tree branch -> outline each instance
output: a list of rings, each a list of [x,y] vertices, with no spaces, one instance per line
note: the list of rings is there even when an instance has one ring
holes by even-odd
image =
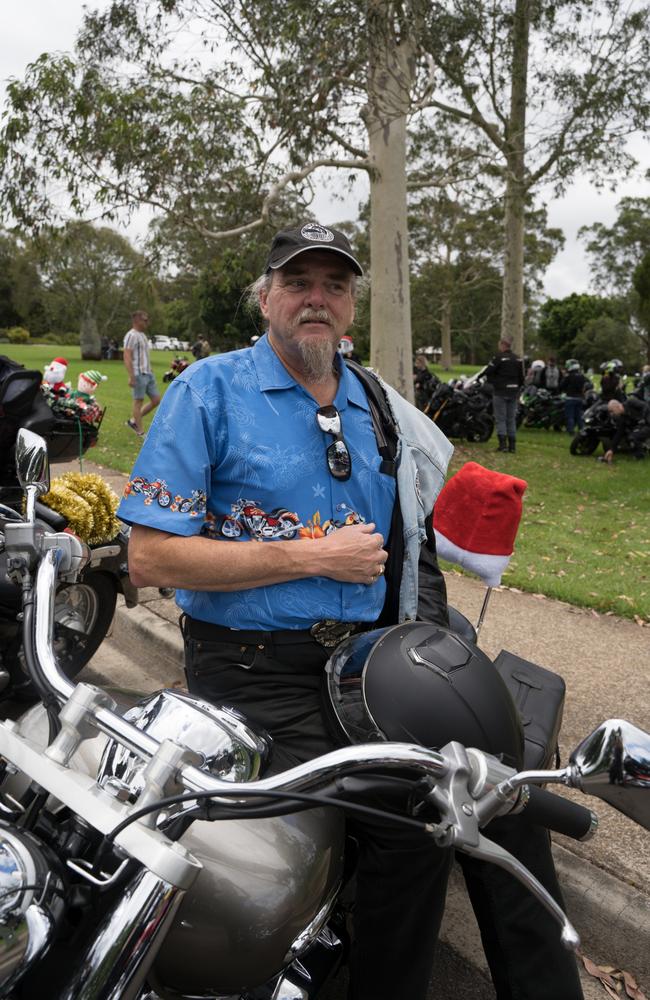
[[[290,184],[304,179],[320,167],[331,167],[345,169],[362,169],[370,172],[372,168],[367,159],[349,160],[342,160],[323,158],[311,163],[300,169],[290,171],[283,175],[270,189],[263,202],[259,217],[251,222],[229,230],[214,232],[198,224],[193,220],[186,220],[195,230],[205,237],[217,240],[225,239],[253,231],[261,227],[268,219],[271,207],[285,188]]]

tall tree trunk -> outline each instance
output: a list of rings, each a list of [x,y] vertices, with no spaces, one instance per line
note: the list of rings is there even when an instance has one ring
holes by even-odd
[[[443,290],[443,296],[440,311],[441,345],[442,353],[440,363],[444,370],[449,370],[452,363],[451,334],[451,316],[452,312],[451,291],[448,287]]]
[[[82,360],[101,360],[101,344],[96,317],[92,312],[87,311],[82,314],[80,329],[80,347]]]
[[[393,3],[382,0],[368,0],[369,57],[368,78],[368,102],[364,115],[369,141],[369,158],[372,166],[370,186],[370,248],[372,285],[370,309],[371,333],[371,365],[406,398],[413,402],[412,346],[407,208],[406,159],[406,127],[414,69],[414,53],[406,31],[398,41],[395,31]]]
[[[502,303],[501,335],[512,340],[515,352],[523,355],[524,252],[525,200],[526,195],[525,168],[526,112],[530,19],[530,0],[516,0],[512,33],[513,48],[510,111],[507,127],[507,172],[505,202],[503,298]]]

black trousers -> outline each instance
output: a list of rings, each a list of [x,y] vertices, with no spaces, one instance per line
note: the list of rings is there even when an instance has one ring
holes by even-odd
[[[353,820],[349,825],[359,844],[354,921],[354,944],[350,964],[350,1000],[425,1000],[433,968],[433,954],[444,909],[446,887],[454,852],[437,848],[428,837],[393,824]],[[270,770],[275,773],[325,753],[339,745],[329,726],[324,708],[324,667],[329,653],[312,640],[275,646],[265,635],[257,645],[197,640],[185,636],[187,689],[208,700],[238,707],[251,722],[265,728],[275,740]],[[499,868],[460,855],[461,862],[499,1000],[580,1000],[582,995],[574,959],[561,947],[558,927],[534,899],[519,883]],[[547,832],[514,819],[494,821],[485,832],[521,859],[559,900],[560,893],[554,871]]]

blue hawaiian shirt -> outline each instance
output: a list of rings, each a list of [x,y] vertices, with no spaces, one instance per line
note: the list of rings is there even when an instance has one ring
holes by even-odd
[[[318,539],[346,524],[373,521],[386,540],[395,496],[395,479],[379,471],[381,463],[367,400],[359,380],[336,358],[342,374],[334,403],[341,416],[343,435],[353,460],[350,480],[338,481],[329,472],[325,453],[333,438],[317,426],[317,401],[287,372],[264,335],[253,348],[213,356],[193,364],[172,382],[160,405],[127,484],[117,515],[124,520],[180,535],[202,534],[214,540],[216,560],[222,540],[253,544],[272,544],[274,540]],[[320,620],[376,621],[386,596],[383,576],[372,587],[317,577],[232,592],[176,591],[177,605],[193,618],[239,629],[303,629]]]

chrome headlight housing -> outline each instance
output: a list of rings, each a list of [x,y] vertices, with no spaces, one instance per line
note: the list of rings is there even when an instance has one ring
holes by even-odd
[[[4,997],[50,945],[57,924],[65,906],[62,881],[57,860],[39,840],[25,831],[0,823],[0,992]]]
[[[201,755],[200,768],[222,780],[235,782],[250,781],[258,778],[269,753],[271,738],[253,729],[241,714],[232,708],[215,705],[180,690],[163,690],[145,698],[126,712],[124,718],[158,741],[170,740]],[[97,779],[99,784],[130,801],[135,801],[144,787],[143,771],[146,765],[142,758],[112,739],[106,747],[99,765]]]

